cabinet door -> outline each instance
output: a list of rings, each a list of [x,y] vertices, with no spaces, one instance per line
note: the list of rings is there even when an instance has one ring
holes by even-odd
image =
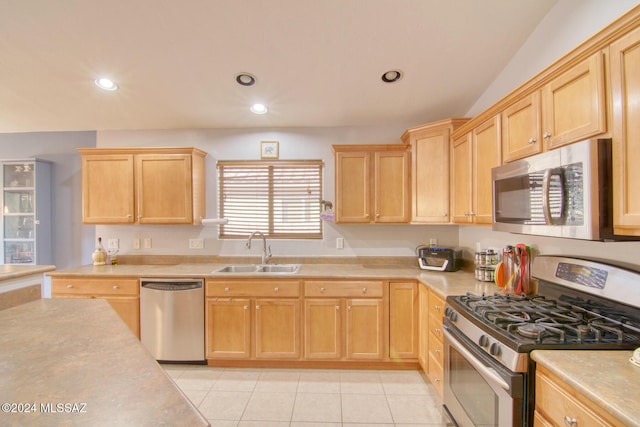
[[[140,338],[140,314],[139,310],[140,304],[139,297],[106,297],[104,298],[111,306],[127,325],[136,337]]]
[[[554,79],[543,88],[542,95],[543,127],[544,150],[548,150],[606,132],[603,54],[598,52],[585,61]]]
[[[385,223],[399,223],[408,222],[410,214],[409,179],[409,151],[382,151],[374,153],[374,207],[375,217],[374,222]]]
[[[306,299],[304,320],[305,324],[305,359],[324,359],[339,360],[342,355],[342,305],[340,299],[331,298],[329,299]]]
[[[418,336],[418,331],[419,327],[418,322],[418,285],[414,282],[390,282],[389,301],[390,301],[389,314],[390,335],[389,354],[390,358],[395,359],[416,359],[418,356],[419,345]]]
[[[504,110],[501,115],[502,127],[502,153],[504,162],[509,162],[536,154],[542,152],[540,109],[540,96],[539,92],[535,92],[530,95],[517,102]]]
[[[423,372],[428,373],[428,365],[429,349],[428,344],[429,322],[428,324],[429,316],[429,292],[427,287],[419,284],[419,350],[418,359]]]
[[[449,130],[441,130],[434,134],[419,137],[412,141],[412,222],[419,223],[449,223],[449,154],[450,134]]]
[[[115,155],[87,155],[82,157],[82,189],[83,223],[90,224],[103,224],[134,223],[134,166],[133,155]]]
[[[337,152],[335,156],[336,178],[335,188],[336,206],[336,223],[369,223],[371,220],[370,216],[371,198],[371,184],[370,182],[371,170],[370,152]]]
[[[140,154],[135,156],[136,162],[137,221],[142,224],[189,224],[193,223],[192,204],[192,180],[191,155],[183,154],[164,154],[160,155],[146,154]]]
[[[346,342],[346,358],[353,360],[358,359],[377,360],[381,360],[383,356],[383,304],[381,299],[347,299]]]
[[[473,219],[475,224],[491,224],[493,221],[493,194],[491,169],[501,164],[501,137],[500,116],[495,116],[472,131],[473,163],[472,169],[473,173],[472,201]]]
[[[284,359],[300,359],[300,302],[296,299],[257,299],[255,305],[255,358]]]
[[[451,174],[452,186],[451,190],[452,194],[451,209],[453,222],[461,224],[471,223],[473,220],[472,203],[472,157],[473,153],[472,146],[471,134],[467,134],[453,141],[452,148],[452,172]]]
[[[640,118],[640,29],[636,29],[612,44],[610,50],[612,96],[613,114],[613,127],[612,131],[613,141],[613,172],[614,230],[617,234],[640,236],[640,167]]]
[[[251,330],[250,299],[219,300],[215,298],[206,298],[206,333],[205,342],[207,359],[248,359],[251,354]]]

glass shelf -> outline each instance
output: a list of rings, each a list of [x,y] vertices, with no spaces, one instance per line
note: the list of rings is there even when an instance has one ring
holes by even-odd
[[[25,188],[33,187],[34,183],[34,163],[20,163],[16,164],[4,164],[4,188],[18,188],[20,187]]]

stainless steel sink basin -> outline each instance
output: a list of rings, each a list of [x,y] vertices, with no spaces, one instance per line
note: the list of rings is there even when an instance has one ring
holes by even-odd
[[[263,264],[259,265],[249,264],[243,264],[239,265],[228,265],[214,271],[214,273],[252,273],[265,274],[269,273],[290,274],[296,274],[300,269],[302,264]]]
[[[292,273],[290,274],[296,273],[300,270],[301,264],[266,264],[258,266],[258,272],[267,273]]]
[[[227,273],[235,273],[256,272],[258,268],[258,266],[249,264],[250,265],[228,265],[217,270],[214,272]]]

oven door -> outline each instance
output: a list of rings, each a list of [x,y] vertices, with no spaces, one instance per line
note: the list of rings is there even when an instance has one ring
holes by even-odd
[[[454,326],[450,324],[444,326],[444,406],[455,424],[462,427],[473,426],[490,426],[507,427],[524,425],[525,407],[525,374],[513,372],[504,367],[487,355],[474,343],[467,338]]]

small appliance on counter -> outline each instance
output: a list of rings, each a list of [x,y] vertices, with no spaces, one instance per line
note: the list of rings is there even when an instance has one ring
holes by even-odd
[[[418,257],[419,265],[421,269],[426,270],[451,272],[458,271],[462,266],[462,251],[459,249],[421,245],[416,248],[416,254]]]

